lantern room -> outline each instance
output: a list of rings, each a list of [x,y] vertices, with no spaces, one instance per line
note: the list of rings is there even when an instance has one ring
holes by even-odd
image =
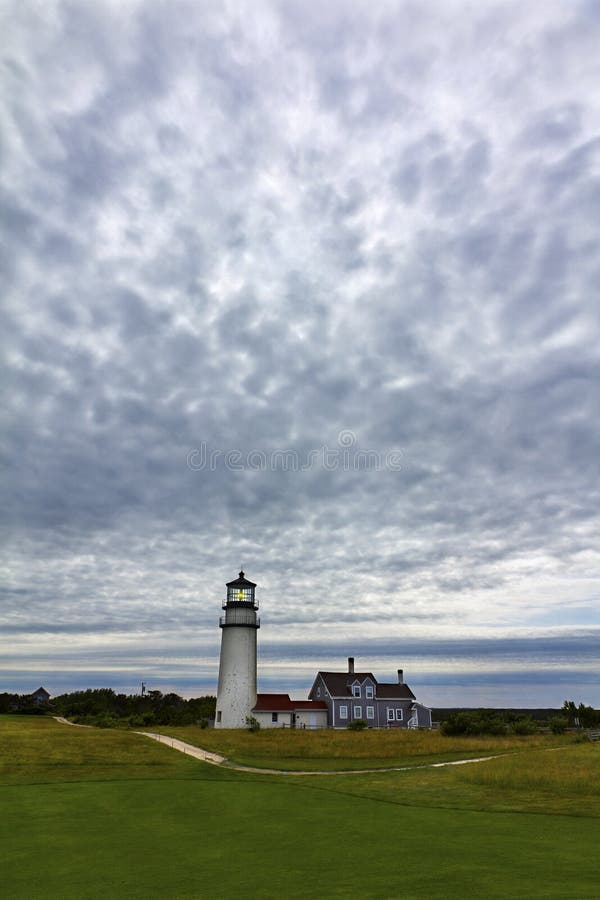
[[[258,604],[255,598],[255,592],[256,584],[246,579],[243,570],[239,572],[238,578],[226,584],[227,590],[227,598],[224,607],[236,604],[242,604],[251,606],[254,610],[258,608]]]

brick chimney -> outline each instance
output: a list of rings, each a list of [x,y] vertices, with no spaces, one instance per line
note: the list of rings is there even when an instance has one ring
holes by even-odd
[[[354,657],[348,657],[348,673],[350,674],[354,674]]]
[[[398,684],[403,684],[404,682],[403,673],[403,669],[399,669],[397,670],[398,680]]]

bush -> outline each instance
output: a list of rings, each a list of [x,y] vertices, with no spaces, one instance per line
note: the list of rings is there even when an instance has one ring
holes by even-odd
[[[101,728],[116,728],[123,724],[127,725],[128,723],[118,719],[111,715],[107,714],[99,714],[94,716],[77,716],[73,717],[74,724],[81,724]]]
[[[554,716],[549,721],[549,726],[553,734],[563,734],[566,730],[569,723],[567,718],[562,716]]]
[[[530,716],[524,716],[517,719],[512,725],[512,730],[515,735],[530,735],[535,733],[539,730],[537,724]]]
[[[245,721],[249,732],[255,733],[259,731],[261,726],[258,720],[253,716],[247,716]]]
[[[354,720],[347,725],[348,730],[359,731],[363,730],[367,728],[367,724],[364,720],[360,719],[358,720]]]
[[[143,727],[146,724],[142,716],[130,716],[128,720],[129,726],[135,728]]]
[[[501,717],[492,710],[481,709],[471,712],[462,711],[451,714],[440,726],[441,733],[448,736],[481,735],[501,735],[506,733],[507,727]]]

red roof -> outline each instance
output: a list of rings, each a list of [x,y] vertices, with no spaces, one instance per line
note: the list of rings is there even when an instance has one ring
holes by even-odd
[[[257,699],[253,711],[292,711],[301,709],[326,710],[328,706],[322,701],[300,700],[291,700],[288,694],[257,694]]]
[[[257,694],[257,699],[254,708],[255,711],[280,711],[293,709],[290,698],[288,694]]]
[[[327,705],[324,701],[316,700],[291,700],[294,709],[298,710],[305,709],[309,710],[314,709],[312,710],[322,709],[327,710]]]

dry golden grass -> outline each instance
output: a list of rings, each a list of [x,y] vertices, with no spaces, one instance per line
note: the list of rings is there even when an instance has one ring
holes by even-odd
[[[529,752],[492,760],[483,765],[461,767],[458,777],[464,782],[496,788],[500,790],[543,790],[564,796],[593,796],[600,800],[600,745],[587,742],[556,750],[541,749],[536,752]]]
[[[253,734],[245,730],[202,730],[194,726],[161,728],[161,732],[175,736],[191,743],[221,754],[229,760],[244,764],[290,770],[382,767],[411,765],[511,752],[525,748],[544,748],[560,746],[572,742],[570,737],[548,735],[492,737],[448,737],[434,731],[371,730],[362,732],[319,730],[264,729]]]

